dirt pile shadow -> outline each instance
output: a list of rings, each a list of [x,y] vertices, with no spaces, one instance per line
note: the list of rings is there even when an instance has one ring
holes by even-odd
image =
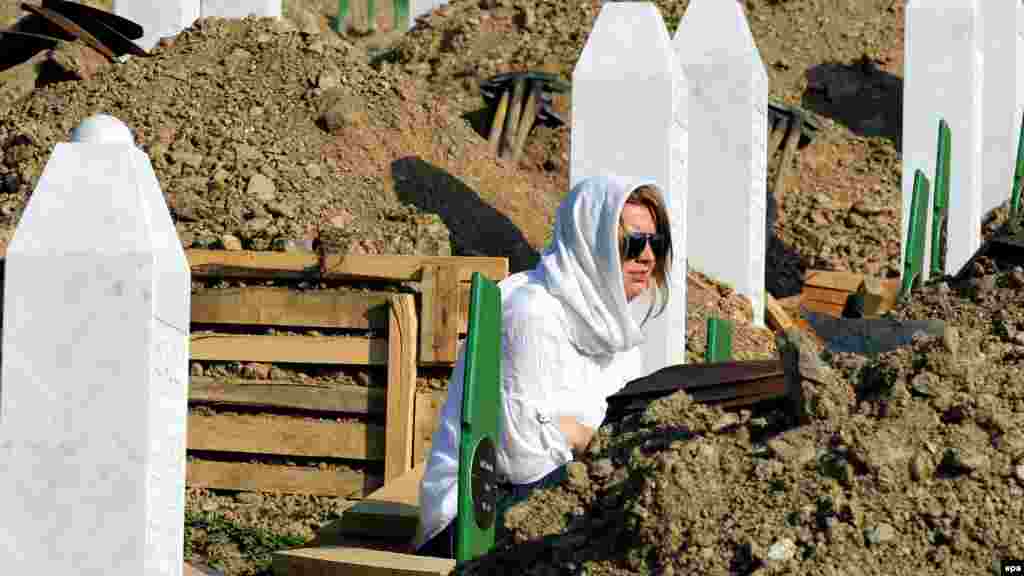
[[[806,73],[807,86],[802,96],[802,106],[842,124],[859,136],[888,138],[899,150],[902,119],[902,103],[903,79],[879,68],[874,62],[866,57],[851,63],[827,62],[809,68]]]
[[[508,257],[511,273],[533,268],[539,258],[539,254],[528,242],[520,229],[506,216],[482,200],[476,192],[462,181],[440,168],[416,156],[407,156],[392,162],[391,168],[396,194],[401,201],[414,205],[422,211],[439,215],[451,232],[453,255],[503,257]]]

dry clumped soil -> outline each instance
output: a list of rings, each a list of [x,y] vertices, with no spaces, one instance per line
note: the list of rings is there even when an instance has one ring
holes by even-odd
[[[514,271],[530,266],[546,240],[555,207],[568,185],[568,129],[535,128],[519,166],[496,161],[488,154],[477,81],[510,69],[544,69],[568,80],[601,2],[454,0],[371,60],[358,40],[324,33],[324,6],[290,1],[285,13],[304,15],[293,22],[203,20],[148,58],[102,67],[66,46],[57,60],[73,81],[41,82],[28,97],[0,108],[0,226],[9,237],[52,149],[83,117],[108,112],[128,123],[152,161],[186,247],[309,250],[315,241],[337,252],[508,255]],[[512,539],[464,571],[473,573],[702,574],[988,574],[999,557],[1023,557],[1024,397],[1015,384],[1024,353],[1024,313],[1011,303],[1024,285],[1024,271],[998,271],[983,261],[965,284],[929,284],[896,312],[897,318],[943,318],[949,327],[944,337],[920,339],[907,348],[870,358],[822,352],[806,337],[805,427],[790,428],[776,409],[734,414],[695,404],[682,394],[661,400],[642,415],[601,429],[587,457],[570,466],[570,481],[511,510]],[[802,270],[813,266],[894,276],[898,262],[899,184],[898,143],[904,6],[890,0],[748,0],[743,4],[769,75],[771,97],[816,113],[824,128],[796,160],[799,170],[779,197],[769,248],[769,287],[777,298],[798,292]],[[305,542],[349,504],[345,499],[188,490],[187,554],[233,575],[267,574],[268,552]],[[703,352],[703,325],[711,314],[735,320],[734,351],[741,358],[775,354],[772,335],[749,325],[750,306],[725,286],[690,272],[688,286],[688,356],[697,361]],[[372,385],[370,374],[302,374],[276,365],[193,365],[193,372],[216,377],[303,379]],[[672,31],[687,2],[656,1]],[[567,121],[571,103],[566,94],[553,103]]]

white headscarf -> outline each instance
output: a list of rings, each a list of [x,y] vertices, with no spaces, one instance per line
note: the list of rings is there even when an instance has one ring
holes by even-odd
[[[544,275],[544,281],[548,291],[562,302],[570,319],[569,336],[574,345],[587,355],[608,355],[630,349],[643,341],[641,328],[632,315],[625,295],[619,249],[618,228],[623,207],[630,194],[639,187],[647,185],[655,188],[664,204],[663,192],[651,181],[632,180],[609,174],[585,179],[575,185],[558,209],[552,242],[545,250],[537,267]]]

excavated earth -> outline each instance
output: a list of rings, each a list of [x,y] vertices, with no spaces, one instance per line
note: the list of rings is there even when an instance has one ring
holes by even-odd
[[[601,2],[454,0],[389,46],[326,32],[329,2],[288,1],[284,22],[205,20],[154,51],[154,57],[111,66],[71,44],[43,56],[52,76],[38,78],[25,99],[0,101],[0,241],[7,242],[52,150],[81,119],[98,112],[113,114],[129,125],[152,162],[185,247],[309,250],[316,244],[337,252],[508,256],[514,271],[530,266],[545,243],[555,208],[568,183],[568,127],[534,129],[520,165],[494,160],[487,150],[478,81],[497,73],[526,68],[555,72],[568,80]],[[805,426],[790,428],[778,410],[732,413],[693,404],[684,394],[661,400],[640,416],[601,429],[587,457],[570,467],[570,481],[514,508],[507,519],[512,535],[492,554],[463,568],[470,573],[674,574],[989,574],[999,557],[1023,557],[1024,397],[1015,385],[1024,355],[1024,313],[1012,303],[1024,283],[1024,272],[981,265],[965,283],[928,285],[894,313],[901,318],[946,320],[947,333],[874,357],[827,353],[805,338]],[[898,125],[902,67],[903,3],[890,0],[747,0],[744,5],[770,78],[771,98],[815,113],[823,127],[798,158],[771,225],[768,284],[776,298],[797,293],[805,268],[834,268],[888,276],[897,274],[899,203]],[[233,575],[267,574],[269,552],[304,542],[350,503],[344,499],[188,490],[187,555]],[[688,284],[688,354],[693,361],[702,356],[704,323],[710,314],[735,319],[734,352],[741,359],[775,354],[772,334],[749,326],[750,306],[728,288],[691,271]],[[279,366],[193,365],[193,373],[263,379],[315,379],[374,386],[373,374],[300,374]],[[656,2],[673,32],[687,2]],[[556,96],[554,107],[569,121],[570,95]]]

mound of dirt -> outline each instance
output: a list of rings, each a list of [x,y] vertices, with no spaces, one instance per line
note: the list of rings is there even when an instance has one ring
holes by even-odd
[[[0,115],[0,141],[5,152],[0,160],[0,175],[9,187],[0,204],[0,226],[14,227],[55,143],[66,141],[73,126],[94,113],[108,113],[124,121],[134,132],[138,143],[150,156],[185,246],[268,249],[290,240],[313,240],[325,229],[338,250],[368,253],[449,254],[448,232],[436,216],[423,215],[382,192],[380,183],[341,169],[336,158],[325,156],[321,150],[337,138],[316,124],[341,92],[362,110],[387,109],[416,90],[402,79],[368,69],[354,48],[338,38],[297,33],[286,21],[205,19],[178,37],[172,45],[155,49],[153,58],[138,58],[100,72],[88,80],[48,85]],[[343,112],[334,122],[347,122]]]
[[[998,274],[985,272],[957,288],[940,283],[925,288],[896,315],[903,318],[943,317],[952,325],[942,337],[918,338],[911,346],[871,358],[838,354],[822,369],[823,379],[806,390],[829,396],[836,410],[807,410],[812,422],[797,429],[782,429],[772,417],[734,416],[693,402],[682,393],[653,403],[644,414],[623,423],[602,428],[585,459],[570,465],[569,479],[562,486],[539,493],[510,511],[507,522],[512,534],[493,553],[465,566],[461,573],[482,574],[870,574],[999,574],[999,561],[1024,556],[1024,395],[1017,384],[1024,362],[1024,313],[1002,306],[1024,287],[1024,269]]]

